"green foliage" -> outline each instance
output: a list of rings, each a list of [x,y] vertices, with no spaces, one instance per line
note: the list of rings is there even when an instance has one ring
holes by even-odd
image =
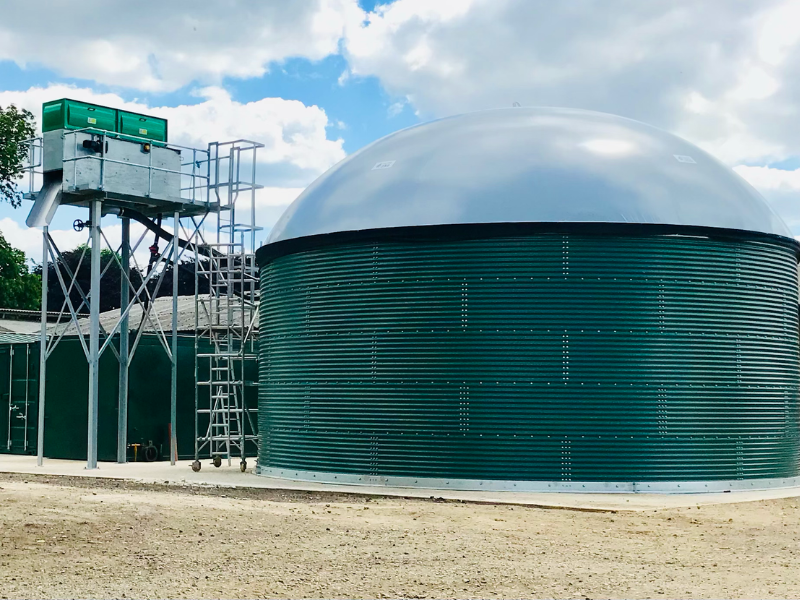
[[[69,285],[69,273],[76,273],[76,284],[70,292],[70,300],[79,313],[88,314],[89,306],[82,303],[82,297],[76,286],[88,294],[91,283],[91,248],[84,244],[80,244],[75,249],[62,252],[59,267],[66,284]],[[103,274],[100,281],[100,312],[119,308],[121,304],[121,285],[122,273],[119,261],[114,259],[115,253],[107,248],[102,248],[100,256],[100,269]],[[48,262],[48,310],[59,310],[64,302],[64,293],[59,283],[55,264]],[[180,264],[178,271],[179,295],[194,296],[195,286],[194,274],[195,268],[193,262],[187,261]],[[147,288],[151,296],[159,297],[170,296],[172,292],[173,267],[167,264],[163,282],[156,293],[156,275],[148,283]],[[147,274],[132,266],[130,275],[131,285],[131,294],[140,287]],[[200,293],[207,293],[208,287],[207,281],[200,280]],[[38,264],[32,272],[41,280],[42,266]]]
[[[0,307],[5,308],[35,310],[40,308],[41,302],[41,277],[35,273],[31,273],[27,267],[24,252],[13,248],[0,233]]]
[[[16,208],[21,205],[21,194],[17,188],[16,182],[23,173],[22,166],[27,156],[28,150],[22,142],[35,136],[35,128],[33,116],[29,111],[10,105],[6,109],[0,108],[0,200],[6,201]]]
[[[69,273],[76,274],[76,285],[71,290],[70,299],[75,309],[80,313],[89,313],[89,306],[82,303],[82,298],[78,288],[88,295],[91,284],[91,248],[84,244],[80,244],[73,250],[64,251],[59,262],[60,274],[68,286],[71,279]],[[120,307],[120,288],[122,272],[111,250],[105,248],[100,251],[101,274],[100,308],[101,312]],[[60,310],[64,302],[64,295],[58,279],[55,264],[48,262],[48,310]],[[131,280],[135,286],[139,286],[142,280],[137,270],[132,269]],[[41,277],[42,265],[37,265],[33,272]]]

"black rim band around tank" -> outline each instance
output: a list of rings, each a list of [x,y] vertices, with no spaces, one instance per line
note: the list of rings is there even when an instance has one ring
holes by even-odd
[[[773,234],[724,228],[661,224],[631,223],[599,223],[595,222],[575,223],[522,222],[517,223],[475,223],[383,228],[336,232],[293,238],[262,246],[256,252],[257,263],[261,266],[267,261],[300,251],[352,242],[383,241],[409,242],[504,237],[519,235],[566,233],[606,236],[655,235],[694,235],[723,240],[737,240],[741,239],[773,241],[793,245],[796,255],[800,260],[800,241]]]
[[[259,429],[262,435],[260,469],[460,480],[640,482],[758,480],[797,477],[800,454],[800,366],[798,362],[797,242],[778,236],[731,230],[663,226],[586,224],[502,224],[377,230],[289,240],[259,250],[261,268]]]

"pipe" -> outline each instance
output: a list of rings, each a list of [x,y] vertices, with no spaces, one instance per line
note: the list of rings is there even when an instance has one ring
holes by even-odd
[[[162,228],[142,213],[128,208],[120,208],[119,217],[128,217],[136,221],[161,238],[168,242],[172,240],[174,236],[170,233]],[[203,248],[198,245],[198,252],[208,257],[217,256],[222,256],[222,254],[210,248]],[[189,242],[178,237],[178,245],[185,248],[190,246]]]

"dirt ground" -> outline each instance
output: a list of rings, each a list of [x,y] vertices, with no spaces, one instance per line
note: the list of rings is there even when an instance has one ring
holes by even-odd
[[[469,597],[644,598],[737,598],[800,597],[800,500],[790,499],[642,512],[586,512],[418,500],[391,499],[260,490],[234,490],[146,485],[110,480],[0,474],[0,598],[43,597],[172,597],[189,598],[254,597],[329,598],[350,597],[465,598]]]

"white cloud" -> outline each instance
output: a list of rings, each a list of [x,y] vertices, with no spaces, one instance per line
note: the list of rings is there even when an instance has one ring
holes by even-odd
[[[387,111],[387,114],[389,118],[395,117],[401,113],[404,109],[407,103],[405,100],[401,100],[390,105]]]
[[[25,252],[27,258],[39,263],[42,255],[42,239],[40,230],[30,229],[7,217],[0,220],[0,233],[12,246]],[[61,250],[71,249],[87,241],[87,233],[80,233],[70,230],[63,230],[50,233]]]
[[[756,188],[763,191],[779,191],[796,192],[800,201],[800,169],[794,170],[786,170],[774,168],[757,166],[738,166],[733,169]]]
[[[318,0],[212,3],[136,3],[129,6],[86,0],[77,11],[70,3],[55,3],[32,20],[30,2],[15,0],[6,3],[0,29],[0,58],[53,69],[59,74],[127,88],[163,92],[198,81],[197,104],[162,108],[124,101],[119,95],[56,85],[19,92],[0,92],[0,106],[14,101],[38,113],[42,101],[64,95],[169,117],[174,142],[204,146],[209,140],[245,137],[265,142],[259,174],[263,183],[286,192],[271,191],[274,197],[287,199],[344,155],[341,139],[328,139],[326,131],[337,129],[321,108],[275,97],[248,103],[236,102],[220,85],[225,77],[250,77],[262,75],[273,62],[296,56],[316,60],[343,51],[348,63],[338,80],[344,86],[351,77],[377,76],[392,97],[406,99],[388,106],[389,117],[407,104],[424,119],[478,109],[520,104],[570,106],[611,112],[638,119],[680,134],[730,164],[767,164],[800,154],[800,0],[709,0],[703,3],[668,0],[580,0],[574,3],[541,0],[397,0],[365,14],[354,0]],[[789,222],[800,224],[795,172],[757,171],[745,166],[738,172],[753,181]],[[269,227],[283,200],[266,201],[260,193],[256,209],[263,226]]]
[[[772,65],[779,65],[785,61],[787,54],[800,40],[800,28],[798,24],[800,20],[800,2],[787,2],[771,12],[761,21],[758,39],[758,51],[759,57],[764,63]]]
[[[279,117],[292,112],[287,100],[273,99],[239,106],[218,87],[225,77],[259,77],[273,62],[296,56],[317,60],[344,50],[348,63],[338,80],[341,86],[351,77],[377,76],[393,97],[407,98],[423,118],[512,104],[570,106],[611,112],[648,122],[683,135],[731,164],[774,161],[799,152],[800,121],[800,0],[709,0],[703,3],[668,0],[581,0],[577,3],[527,0],[396,0],[365,14],[354,0],[313,0],[212,3],[190,3],[185,0],[157,4],[150,0],[129,5],[87,0],[77,10],[71,3],[55,3],[32,18],[30,1],[14,0],[4,3],[4,17],[0,25],[0,58],[55,69],[59,74],[133,89],[170,90],[196,81],[205,86],[205,101],[191,110],[179,106],[174,118],[198,127],[199,136],[206,136],[207,111],[216,106],[214,123],[228,131],[244,113],[258,113],[260,130],[251,133],[274,140],[269,153],[289,159],[299,170],[316,171],[342,153],[331,146],[321,153],[310,107],[297,106],[306,129],[281,126]]]
[[[151,91],[170,91],[195,81],[217,84],[225,77],[257,77],[266,72],[271,62],[297,57],[319,60],[337,52],[339,41],[348,22],[362,17],[355,0],[232,1],[223,3],[174,0],[163,2],[144,0],[130,3],[84,0],[77,6],[71,2],[54,2],[34,11],[30,0],[12,0],[3,3],[3,17],[0,21],[0,60],[11,60],[22,66],[35,65],[49,68],[66,77],[91,80],[104,84]]]
[[[328,140],[326,128],[329,124],[326,113],[317,106],[306,106],[301,101],[278,98],[267,98],[244,104],[232,100],[229,94],[220,88],[206,88],[200,92],[205,101],[196,105],[157,109],[159,113],[170,120],[172,130],[179,132],[179,136],[192,146],[203,145],[212,140],[228,140],[243,137],[264,143],[266,147],[259,151],[262,161],[273,164],[286,162],[314,176],[322,172],[345,156],[342,139]]]
[[[46,87],[33,87],[24,91],[0,91],[0,107],[14,103],[29,110],[39,116],[42,102],[65,97],[161,116],[169,120],[170,142],[205,149],[210,141],[225,141],[244,138],[264,143],[265,147],[259,151],[259,162],[271,166],[272,178],[287,177],[290,184],[307,183],[345,156],[342,139],[331,140],[327,139],[328,118],[324,110],[316,106],[307,106],[298,101],[279,98],[267,98],[247,103],[236,102],[225,89],[214,87],[203,88],[196,93],[201,100],[196,104],[171,107],[151,107],[141,103],[126,101],[116,94],[95,92],[91,89],[64,85],[50,85]]]
[[[733,169],[763,194],[766,199],[777,213],[782,216],[791,229],[796,232],[800,230],[800,169],[788,170],[757,166],[738,166]]]
[[[126,101],[116,94],[95,92],[90,89],[59,85],[52,85],[21,91],[0,91],[0,107],[13,103],[26,108],[38,115],[43,101],[66,97],[162,116],[169,119],[171,141],[204,149],[210,141],[223,141],[240,138],[248,138],[264,143],[266,148],[259,150],[258,183],[268,186],[256,193],[256,223],[266,230],[257,234],[257,243],[262,240],[285,209],[313,179],[345,156],[341,139],[331,140],[327,138],[327,129],[335,129],[339,124],[329,122],[325,112],[316,106],[306,106],[299,101],[269,98],[247,103],[236,102],[221,88],[205,88],[199,92],[201,100],[198,104],[173,107],[150,107],[140,103]],[[30,230],[8,218],[0,220],[0,230],[13,245],[25,251],[28,258],[41,261],[41,238],[38,230]],[[86,240],[86,233],[77,233],[63,226],[73,218],[57,215],[50,233],[63,250],[71,249]],[[110,241],[118,246],[122,229],[112,218],[104,229]],[[237,204],[243,213],[242,220],[249,220],[249,198],[243,196]],[[23,219],[31,205],[25,202],[19,213],[19,221]],[[143,244],[139,258],[147,261],[147,244]],[[210,233],[215,225],[213,217],[208,219],[206,231]],[[59,213],[69,210],[79,217],[77,209],[62,206]],[[141,233],[141,226],[133,223],[132,230]]]
[[[256,201],[256,209],[276,206],[285,208],[298,197],[304,188],[283,188],[267,187],[258,191]]]
[[[673,131],[704,147],[731,165],[746,161],[775,161],[800,152],[800,26],[800,0],[712,0],[705,2],[675,2],[671,0],[584,0],[578,3],[537,0],[468,0],[449,2],[401,0],[378,8],[362,23],[348,25],[344,48],[353,76],[377,76],[394,96],[409,97],[425,117],[448,115],[472,110],[522,104],[578,107],[620,114]]]

